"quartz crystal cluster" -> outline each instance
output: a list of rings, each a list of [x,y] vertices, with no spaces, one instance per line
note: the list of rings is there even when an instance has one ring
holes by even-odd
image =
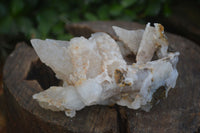
[[[178,73],[176,69],[176,65],[178,61],[179,52],[168,52],[168,46],[169,44],[165,35],[163,25],[155,23],[152,27],[149,22],[146,26],[145,30],[128,30],[115,26],[113,28],[119,40],[118,41],[114,40],[111,36],[106,33],[101,32],[92,34],[90,38],[87,39],[83,37],[75,37],[69,41],[61,41],[49,39],[44,40],[36,39],[31,40],[32,45],[40,59],[55,72],[57,78],[63,81],[63,86],[52,86],[48,89],[33,95],[33,98],[37,100],[41,107],[55,111],[65,111],[65,114],[70,117],[74,117],[77,111],[82,109],[86,106],[97,105],[109,105],[116,104],[133,109],[138,109],[140,108],[148,112],[152,105],[153,94],[161,87],[164,87],[165,96],[167,96],[169,89],[175,87],[177,76],[178,78]],[[128,55],[132,55],[132,62],[125,59]]]

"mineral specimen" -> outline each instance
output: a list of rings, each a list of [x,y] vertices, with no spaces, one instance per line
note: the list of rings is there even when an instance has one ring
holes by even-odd
[[[74,117],[77,110],[81,110],[86,106],[97,105],[95,104],[104,105],[118,104],[133,109],[138,109],[140,108],[144,110],[149,111],[152,106],[153,95],[162,85],[165,89],[165,95],[167,96],[169,90],[175,86],[178,75],[176,68],[179,52],[172,53],[168,52],[168,42],[164,33],[164,27],[160,24],[154,24],[154,27],[147,23],[145,30],[127,30],[119,27],[113,26],[113,28],[120,41],[116,41],[107,34],[102,32],[92,34],[89,39],[82,37],[76,37],[68,41],[60,41],[48,39],[44,40],[36,39],[32,39],[31,42],[40,59],[56,73],[56,77],[64,82],[62,86],[52,86],[48,89],[42,92],[33,95],[33,98],[37,100],[41,107],[55,111],[65,111],[65,114],[70,117]],[[132,62],[125,60],[125,56],[133,54],[132,58],[136,57],[136,61]]]

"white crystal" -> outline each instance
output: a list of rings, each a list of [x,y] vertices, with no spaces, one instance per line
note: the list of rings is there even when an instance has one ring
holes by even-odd
[[[113,26],[113,28],[115,32],[119,38],[123,43],[125,43],[126,46],[136,55],[138,51],[139,46],[142,39],[142,37],[144,30],[128,30],[115,26]]]
[[[86,106],[98,104],[103,105],[110,105],[115,103],[133,109],[138,109],[140,108],[147,111],[151,108],[151,102],[153,95],[159,87],[164,86],[166,90],[166,96],[171,87],[174,89],[178,75],[176,68],[179,53],[167,53],[168,43],[164,33],[164,29],[162,25],[154,23],[155,27],[151,27],[149,23],[144,30],[133,30],[131,31],[123,29],[119,27],[113,26],[113,28],[119,38],[120,42],[117,42],[107,34],[102,32],[93,34],[89,39],[82,37],[76,37],[68,41],[61,41],[46,39],[47,40],[32,39],[31,42],[35,50],[42,62],[49,66],[56,74],[56,78],[63,80],[63,86],[52,86],[48,89],[32,96],[38,101],[41,107],[55,111],[65,111],[65,114],[70,117],[74,117],[77,110],[80,110]],[[125,61],[124,57],[132,53],[136,55],[136,62],[129,62]],[[158,60],[151,61],[155,53],[156,53]]]

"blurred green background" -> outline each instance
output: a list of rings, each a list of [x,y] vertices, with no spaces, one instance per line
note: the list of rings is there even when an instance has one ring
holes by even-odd
[[[65,24],[83,21],[108,20],[118,20],[133,21],[141,23],[145,23],[153,18],[158,18],[162,17],[167,18],[173,13],[170,6],[174,3],[180,2],[180,0],[174,0],[176,1],[168,0],[75,0],[50,0],[52,1],[46,0],[1,0],[0,5],[0,59],[2,63],[8,54],[12,51],[16,43],[16,42],[23,41],[29,42],[30,38],[39,38],[43,39],[47,38],[51,38],[63,40],[69,40],[72,36],[65,31]],[[197,3],[200,3],[200,0],[196,0]]]

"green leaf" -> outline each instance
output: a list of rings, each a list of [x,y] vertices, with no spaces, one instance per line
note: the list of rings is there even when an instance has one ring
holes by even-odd
[[[64,23],[60,23],[62,22],[58,23],[52,27],[52,33],[56,35],[59,34],[63,34],[64,32],[65,27]]]
[[[110,14],[113,16],[119,16],[121,14],[123,7],[121,5],[117,4],[113,4],[110,9]]]
[[[30,19],[26,17],[20,17],[17,21],[18,27],[19,25],[19,30],[23,33],[28,37],[30,38],[30,30],[33,26],[33,25]]]
[[[10,26],[12,22],[12,18],[10,16],[6,16],[8,17],[2,19],[0,25],[0,30],[1,28],[0,33],[3,34],[7,34],[9,32]]]
[[[97,20],[97,17],[93,14],[89,12],[86,12],[84,16],[85,16],[86,20],[93,21]]]
[[[97,12],[99,19],[104,20],[110,19],[109,18],[109,14],[108,13],[109,9],[108,5],[102,5]]]
[[[23,0],[12,0],[11,5],[11,11],[13,15],[16,15],[20,13],[23,9],[24,5]]]
[[[70,34],[61,34],[59,35],[58,35],[57,39],[60,40],[69,40],[74,37]]]
[[[122,0],[121,3],[124,8],[128,7],[136,3],[138,1],[136,0]]]
[[[134,20],[137,18],[137,13],[133,10],[129,9],[125,9],[127,10],[124,10],[124,14],[127,14],[122,16],[122,18],[125,20],[129,20],[127,21]]]
[[[5,19],[4,17],[0,23],[0,30],[1,28],[0,33],[3,34],[10,34],[14,35],[18,33],[18,29],[13,18],[10,16],[6,16]]]
[[[44,10],[44,11],[38,14],[36,18],[37,18],[38,26],[38,28],[37,26],[39,33],[40,31],[41,37],[42,38],[46,38],[50,31],[50,30],[59,19],[58,15],[52,10]]]

